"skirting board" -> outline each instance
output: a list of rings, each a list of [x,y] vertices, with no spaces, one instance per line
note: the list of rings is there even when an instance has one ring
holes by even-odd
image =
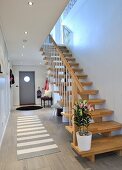
[[[2,136],[0,140],[0,150],[1,148],[1,147],[4,136],[6,129],[9,119],[10,115],[10,112],[9,112],[7,120],[3,131]]]

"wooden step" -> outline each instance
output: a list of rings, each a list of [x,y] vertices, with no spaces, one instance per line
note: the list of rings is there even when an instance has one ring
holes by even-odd
[[[88,128],[91,133],[92,131],[92,134],[103,133],[110,132],[118,130],[122,128],[122,124],[114,121],[102,121],[104,122],[95,123],[91,123]]]
[[[89,99],[88,102],[88,104],[95,105],[97,105],[105,103],[105,99]]]
[[[69,86],[70,85],[71,86],[72,85],[71,81],[70,83],[62,82],[60,84],[62,86]],[[57,85],[56,86],[60,85],[58,83],[54,82],[52,83]]]
[[[68,132],[72,134],[73,132],[73,126],[65,126],[65,128]]]
[[[112,110],[104,109],[96,109],[96,110],[91,112],[92,119],[93,118],[100,118],[98,117],[108,116],[113,114],[113,111]],[[70,114],[71,115],[73,114],[71,113],[67,113],[63,112],[63,115],[68,118]]]
[[[72,68],[74,72],[82,72],[83,70],[84,69],[78,68]]]
[[[78,67],[79,65],[79,63],[71,62],[67,62],[71,65],[70,66],[74,67]],[[59,62],[54,62],[53,60],[53,65],[61,67],[57,64],[61,63],[62,62],[57,63]],[[50,65],[50,62],[46,60],[45,65]]]
[[[83,90],[83,92],[79,92],[80,95],[95,95],[100,91],[96,90]]]
[[[63,96],[65,92],[65,96],[70,94],[71,95],[72,95],[72,91],[67,91],[63,92]],[[62,92],[58,90],[53,92],[56,93],[57,93],[61,95],[62,97]]]
[[[43,60],[48,60],[52,59],[52,61],[57,61],[61,58],[58,56],[53,56],[51,57],[44,57]],[[72,57],[66,57],[64,58],[68,61],[75,61],[76,59]]]
[[[121,129],[122,128],[122,124],[119,123],[114,121],[102,121],[104,122],[95,123],[91,123],[88,128],[89,131],[93,133],[91,134],[95,134],[102,133],[100,134],[104,133],[102,134],[109,132],[115,131]],[[71,133],[73,133],[73,126],[65,126],[66,129]]]
[[[66,49],[67,47],[63,45],[59,45],[57,46],[61,49]]]
[[[82,95],[96,95],[98,92],[98,90],[84,90],[83,92],[79,92],[80,97]],[[69,94],[69,91],[66,91],[64,92]],[[72,95],[72,91],[70,91],[70,95]],[[59,91],[58,93],[60,93]]]
[[[71,65],[70,66],[78,67],[79,65],[79,63],[71,62],[67,62]]]
[[[91,86],[92,84],[92,82],[81,82],[82,86]],[[69,83],[60,83],[63,85],[69,86]],[[52,84],[56,84],[57,86],[59,85],[55,82],[52,82]],[[72,84],[72,82],[70,82],[70,87]]]
[[[91,112],[92,119],[93,118],[97,118],[105,116],[108,116],[113,114],[113,111],[108,109],[95,109],[95,110]]]
[[[71,95],[72,95],[72,91],[65,91],[64,93],[63,91],[63,96],[65,93],[65,96],[68,95],[66,96]],[[58,93],[62,96],[62,92],[59,91]]]
[[[82,86],[91,86],[93,83],[94,82],[81,82]]]
[[[72,57],[66,57],[64,58],[68,61],[75,61],[76,59]]]
[[[51,74],[48,75],[55,78],[65,78],[65,75],[63,74],[58,74],[58,76]],[[83,75],[81,74],[79,75],[75,75],[80,79],[86,79],[87,77],[87,75]]]
[[[61,115],[69,119],[69,116],[71,118],[72,117],[72,113],[62,112],[61,111]]]
[[[52,71],[65,72],[67,70],[64,68],[60,69],[62,68],[50,68],[49,66],[48,70]],[[76,68],[72,68],[74,72],[82,72],[83,70],[84,69]],[[84,83],[84,82],[83,81],[83,83]]]
[[[67,53],[63,52],[63,55],[66,57],[72,57],[72,54],[71,53]]]
[[[61,48],[60,50],[64,53],[70,53],[68,49],[66,48]]]
[[[101,138],[96,139],[92,140],[91,149],[92,150],[86,151],[82,151],[77,147],[79,146],[76,146],[72,143],[71,145],[72,147],[80,156],[89,158],[92,162],[95,162],[95,155],[97,155],[103,153],[114,151],[122,151],[122,135],[116,135],[118,136],[113,136]]]
[[[88,102],[88,104],[95,105],[100,105],[104,103],[106,101],[103,99],[89,99]],[[62,100],[60,101],[59,102],[63,107],[64,103],[64,100]],[[68,103],[70,102],[66,101],[65,104],[68,105]],[[71,104],[72,106],[72,103]]]

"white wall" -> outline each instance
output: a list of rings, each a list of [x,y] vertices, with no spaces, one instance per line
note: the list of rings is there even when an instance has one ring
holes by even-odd
[[[13,71],[15,80],[15,84],[13,86],[13,105],[17,105],[18,106],[20,104],[19,95],[19,71],[34,71],[35,73],[35,99],[36,104],[40,104],[40,99],[37,99],[36,92],[39,86],[40,86],[40,90],[41,89],[45,86],[44,85],[46,77],[46,67],[42,65],[38,66],[26,66],[22,65],[24,66],[13,66]],[[16,87],[17,85],[18,87]]]
[[[75,57],[77,57],[77,61],[79,61],[81,67],[83,67],[85,71],[89,76],[89,79],[94,82],[94,87],[100,90],[99,96],[107,100],[105,107],[109,108],[114,110],[114,120],[122,123],[122,64],[122,0],[82,0],[77,2],[63,22],[63,24],[67,26],[73,33],[73,38],[72,43],[70,46],[73,52]]]
[[[2,142],[3,137],[6,127],[10,112],[10,91],[9,74],[9,66],[7,54],[7,50],[5,45],[1,29],[0,27],[0,64],[2,65],[1,70],[4,73],[0,73],[0,147]]]

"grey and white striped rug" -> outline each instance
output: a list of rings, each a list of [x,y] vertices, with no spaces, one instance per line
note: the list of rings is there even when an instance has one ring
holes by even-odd
[[[37,115],[31,116],[19,116],[17,119],[17,158],[20,159],[30,158],[33,157],[38,156],[55,153],[60,151],[58,147],[55,143],[53,139],[50,136],[45,128]]]

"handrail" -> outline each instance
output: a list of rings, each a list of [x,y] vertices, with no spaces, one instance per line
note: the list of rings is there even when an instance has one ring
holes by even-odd
[[[77,77],[74,72],[72,68],[65,58],[63,53],[62,52],[59,48],[54,40],[50,34],[49,36],[54,46],[58,52],[61,58],[61,59],[66,67],[67,67],[68,72],[72,75],[71,76],[76,84],[77,87],[80,92],[84,92],[82,91],[84,90],[82,85]]]

